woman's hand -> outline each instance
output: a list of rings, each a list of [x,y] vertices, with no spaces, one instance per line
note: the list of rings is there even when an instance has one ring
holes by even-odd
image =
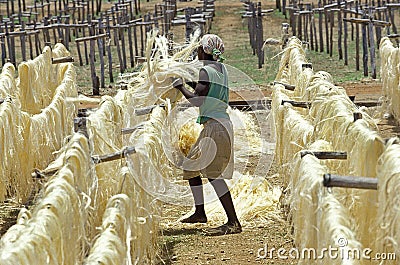
[[[179,77],[180,78],[171,78],[173,79],[172,82],[172,86],[175,88],[180,89],[182,88],[184,84],[183,79]]]

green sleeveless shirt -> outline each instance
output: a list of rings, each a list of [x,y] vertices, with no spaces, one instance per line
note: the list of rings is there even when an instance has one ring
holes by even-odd
[[[207,65],[202,68],[206,71],[209,79],[209,91],[203,103],[199,108],[199,116],[197,120],[198,123],[202,124],[211,118],[215,119],[219,119],[224,118],[229,119],[229,115],[227,114],[227,110],[229,98],[228,79],[227,71],[224,65],[222,63],[222,73],[212,67]]]

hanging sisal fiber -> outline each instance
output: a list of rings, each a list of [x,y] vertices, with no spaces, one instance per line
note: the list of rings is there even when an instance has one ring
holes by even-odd
[[[303,70],[302,68],[302,64],[307,63],[305,55],[305,52],[302,47],[302,41],[295,37],[290,38],[286,48],[282,51],[282,55],[277,75],[276,74],[275,80],[286,80],[288,84],[297,84],[297,78],[301,75]]]
[[[272,109],[274,121],[276,129],[276,144],[275,155],[277,162],[280,166],[281,173],[284,180],[284,184],[287,185],[289,180],[291,163],[293,157],[298,151],[302,150],[305,146],[313,138],[314,127],[306,118],[291,107],[290,104],[281,105],[280,102],[284,99],[288,99],[287,93],[292,94],[285,91],[277,84],[273,94]]]
[[[7,197],[13,197],[18,201],[25,201],[30,193],[32,182],[30,175],[32,168],[32,159],[29,159],[27,150],[27,146],[29,146],[29,129],[30,119],[29,115],[23,112],[10,100],[7,100],[0,105],[0,173],[0,201],[3,201]]]
[[[85,226],[88,216],[89,205],[92,200],[86,201],[91,193],[90,188],[93,182],[93,178],[88,177],[90,165],[89,146],[85,137],[76,133],[71,140],[65,156],[65,164],[56,175],[52,176],[44,187],[40,200],[36,202],[31,211],[22,210],[16,225],[10,228],[1,240],[0,255],[0,264],[77,264],[82,260],[85,254],[86,237]]]
[[[8,97],[12,97],[13,101],[18,100],[18,92],[16,88],[15,71],[15,67],[10,63],[6,63],[3,67],[1,72],[0,75],[0,99],[4,99]]]
[[[381,60],[381,70],[382,88],[385,99],[387,106],[387,111],[395,117],[398,122],[400,121],[400,87],[399,89],[400,82],[399,75],[400,77],[399,60],[399,47],[395,48],[393,44],[389,38],[385,37],[381,39],[379,51],[380,56]]]
[[[180,77],[188,81],[197,81],[199,71],[201,67],[201,63],[196,60],[191,60],[192,54],[198,46],[199,31],[196,31],[189,44],[180,51],[171,56],[168,53],[168,41],[166,37],[162,36],[157,36],[157,32],[149,32],[146,45],[146,63],[143,64],[141,71],[136,73],[123,75],[122,78],[128,81],[128,91],[121,91],[117,94],[116,98],[126,109],[124,118],[126,127],[132,127],[145,119],[143,116],[137,117],[132,114],[136,108],[146,107],[154,104],[165,103],[165,99],[169,98],[172,104],[182,98],[182,94],[176,89],[172,85],[173,78]]]
[[[294,161],[295,165],[290,198],[291,204],[291,213],[294,230],[294,237],[296,248],[298,249],[300,257],[298,264],[362,264],[355,254],[354,256],[347,250],[355,250],[361,253],[361,244],[357,239],[355,231],[354,221],[345,206],[340,203],[333,193],[329,192],[322,184],[322,176],[330,170],[327,166],[328,163],[318,160],[315,156],[307,155],[302,158],[298,154]],[[318,258],[321,254],[324,248],[330,247],[339,249],[338,253],[350,253],[346,258],[331,258],[326,251],[323,257]],[[332,149],[330,145],[327,141],[318,141],[307,147],[311,150],[319,151]],[[310,252],[302,252],[305,248],[312,249]],[[345,240],[347,244],[340,245]],[[300,256],[305,254],[304,259]]]
[[[59,43],[55,46],[53,50],[46,46],[41,55],[32,60],[26,62],[22,62],[18,67],[19,78],[17,82],[17,87],[18,87],[21,106],[21,109],[31,114],[37,114],[41,112],[41,110],[49,105],[55,95],[56,89],[64,79],[65,73],[67,69],[73,67],[72,63],[52,64],[52,58],[55,58],[69,55],[69,53],[63,45]],[[66,96],[76,97],[77,93],[76,89],[66,91]]]
[[[100,235],[95,241],[88,256],[83,264],[113,264],[117,265],[124,264],[133,264],[127,260],[131,260],[130,253],[130,241],[132,232],[130,227],[131,217],[132,200],[124,194],[115,195],[108,200],[107,206],[103,216]]]
[[[122,116],[122,111],[113,98],[109,96],[103,96],[99,108],[88,116],[87,121],[87,126],[90,142],[93,143],[93,149],[92,151],[94,155],[102,155],[114,153],[118,151],[122,148],[122,136],[121,132],[123,123]],[[115,173],[120,171],[123,161],[124,160],[117,160],[96,164],[96,173],[98,177],[98,195],[96,203],[96,211],[99,213],[98,226],[101,222],[101,215],[104,211],[109,198],[118,193],[119,183],[119,176]]]
[[[18,100],[18,96],[23,96],[27,89],[21,89],[21,85],[27,82],[24,78],[28,78],[28,71],[22,71],[17,82],[18,86],[9,99],[0,106],[0,125],[3,129],[2,148],[3,152],[1,180],[2,186],[0,194],[0,198],[5,195],[4,191],[8,190],[8,196],[20,202],[25,202],[30,193],[32,182],[30,174],[34,168],[45,168],[54,157],[53,152],[57,150],[62,146],[65,137],[73,131],[73,118],[76,112],[75,104],[66,102],[66,96],[76,96],[77,92],[75,81],[75,71],[71,63],[61,64],[51,71],[55,76],[49,76],[43,72],[51,69],[43,64],[51,63],[51,49],[35,59],[29,62],[30,71],[33,79],[29,81],[29,85],[36,87],[38,96],[46,93],[45,88],[46,82],[43,78],[53,79],[53,86],[50,100],[38,105],[38,112],[27,112],[19,107],[26,104]],[[15,88],[14,80],[12,82],[13,67],[7,66],[3,71],[3,84],[7,84],[10,88]],[[57,45],[53,55],[62,54],[66,50],[62,45]],[[42,77],[34,80],[33,75]],[[44,62],[45,56],[49,61]]]
[[[400,199],[399,189],[400,181],[400,146],[398,143],[398,139],[392,137],[387,144],[383,153],[379,159],[379,162],[377,167],[378,183],[378,200],[379,204],[377,217],[378,231],[376,241],[376,249],[382,253],[396,253],[397,260],[400,255],[400,215],[399,211]],[[399,264],[396,260],[391,261],[387,260],[384,264]]]

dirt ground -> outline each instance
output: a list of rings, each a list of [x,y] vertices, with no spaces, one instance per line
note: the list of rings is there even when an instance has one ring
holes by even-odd
[[[272,218],[267,222],[260,222],[250,226],[245,226],[241,234],[212,237],[207,237],[201,234],[202,229],[209,225],[183,225],[175,222],[191,208],[174,206],[165,204],[162,209],[162,216],[161,223],[164,228],[160,232],[159,240],[160,244],[160,251],[158,264],[176,264],[180,265],[197,264],[211,264],[215,265],[224,264],[240,265],[245,264],[296,264],[295,260],[283,260],[263,258],[258,258],[258,253],[265,248],[282,248],[289,249],[293,247],[293,243],[290,224],[287,218],[285,211],[281,208],[280,219]],[[217,0],[216,5],[216,16],[213,23],[213,27],[225,42],[227,47],[232,47],[248,41],[248,34],[238,34],[238,29],[243,29],[243,23],[239,13],[242,8],[242,3],[237,0]],[[358,82],[339,84],[345,88],[349,95],[355,95],[355,101],[377,101],[381,96],[381,83],[377,80],[366,79]],[[10,202],[0,204],[0,234],[4,234],[8,227],[15,223],[16,216],[21,206]],[[392,119],[381,119],[379,124],[383,138],[400,134],[400,130]],[[283,187],[281,180],[274,177],[278,170],[277,165],[273,162],[271,168],[265,172],[265,176],[273,186]],[[267,25],[279,38],[282,19],[267,18]],[[261,93],[257,90],[245,92],[248,99],[259,99]],[[268,97],[271,93],[271,87],[267,84],[262,84],[260,88],[264,96]],[[273,8],[276,1],[263,1],[263,8]],[[240,93],[232,93],[231,100],[241,99]],[[224,16],[218,16],[223,10]],[[171,223],[177,223],[173,226],[167,225]]]

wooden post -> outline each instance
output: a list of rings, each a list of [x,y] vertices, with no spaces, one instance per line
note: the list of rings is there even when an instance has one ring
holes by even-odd
[[[111,39],[108,39],[106,46],[107,46],[107,51],[108,63],[108,67],[110,83],[112,83],[114,82],[112,70],[112,61],[111,44]],[[106,18],[106,30],[109,38],[110,36],[111,38],[110,21],[108,15]]]
[[[102,38],[98,38],[97,41],[99,51],[100,61],[100,86],[101,88],[105,88],[105,74],[104,55],[104,39]],[[99,30],[98,34],[100,35],[102,32],[102,21],[101,17],[98,21],[98,30]]]
[[[319,18],[318,16],[319,32],[319,39],[320,45],[319,43],[320,52],[322,52],[324,51],[323,34],[323,25],[322,20],[323,8],[321,11],[321,8],[318,8],[318,12]]]
[[[258,64],[258,68],[262,68],[262,66],[264,63],[264,50],[262,49],[263,41],[263,32],[262,15],[261,2],[258,2],[257,11],[257,31],[256,40],[257,46]]]
[[[347,6],[346,4],[344,11],[344,19],[343,23],[344,29],[344,64],[347,65],[348,65],[348,52],[347,45],[348,31],[347,22],[345,21],[347,17]]]
[[[130,67],[133,68],[134,66],[134,55],[133,50],[132,33],[132,27],[134,27],[134,25],[130,24],[132,23],[128,21],[128,26],[127,30],[128,38],[129,51],[130,59]]]
[[[376,70],[375,53],[375,49],[374,30],[373,31],[374,26],[372,21],[373,17],[373,9],[371,6],[369,9],[369,17],[370,21],[368,24],[368,30],[370,51],[371,63],[371,77],[375,79],[376,79]]]
[[[360,35],[360,27],[358,23],[356,23],[356,71],[359,71],[360,69]],[[356,11],[356,16],[358,16],[358,11],[359,13],[358,7],[359,9],[359,4],[357,0],[355,5]]]
[[[361,25],[362,29],[362,34],[363,58],[363,67],[364,73],[363,71],[364,76],[368,76],[368,48],[367,31],[367,27],[366,23]],[[363,18],[366,18],[366,16],[364,13]]]
[[[314,33],[312,35],[312,39],[314,38],[315,45],[315,49],[313,50],[318,51],[318,44],[317,33],[315,19],[314,13],[311,13],[311,19],[312,31],[310,32]]]
[[[92,81],[93,95],[100,95],[99,86],[99,80],[97,76],[96,77],[95,62],[95,39],[91,38],[90,41],[90,63],[91,75]],[[89,34],[90,36],[94,36],[95,32],[94,33],[94,28],[91,21],[91,19],[90,17],[88,21],[89,25]]]
[[[123,65],[121,74],[122,73],[125,71],[127,63],[126,62],[126,56],[125,39],[125,30],[123,25],[119,25],[121,26],[118,26],[118,34],[120,38],[122,51],[122,61]],[[120,22],[117,24],[122,24],[120,18]]]
[[[330,53],[330,49],[329,34],[329,22],[328,17],[329,11],[328,9],[324,7],[324,11],[325,25],[326,42],[327,47],[326,52],[329,53]]]
[[[88,49],[86,41],[83,44],[84,48],[85,56],[86,65],[90,64],[89,63]],[[86,36],[85,31],[85,27],[83,27],[82,30],[82,38],[85,38]]]
[[[124,72],[124,68],[122,56],[121,52],[120,43],[118,37],[119,30],[117,26],[114,26],[114,37],[116,40],[117,56],[118,54],[119,63],[120,73],[122,73]]]
[[[341,176],[329,174],[324,174],[323,179],[323,185],[326,187],[338,187],[351,188],[366,189],[377,190],[378,188],[378,182],[377,178],[348,176]]]
[[[334,19],[334,11],[332,10],[329,11],[330,28],[330,33],[329,48],[330,46],[329,51],[330,57],[334,56],[333,55],[333,35]]]
[[[342,17],[342,9],[340,7],[340,3],[337,4],[339,4],[338,17],[338,50],[339,60],[342,60],[343,58],[342,41],[343,32],[342,31],[342,22],[343,24]],[[340,0],[337,1],[340,2]]]
[[[6,51],[5,38],[5,34],[1,31],[3,31],[0,26],[0,38],[1,54],[1,59],[3,67],[6,62]]]

